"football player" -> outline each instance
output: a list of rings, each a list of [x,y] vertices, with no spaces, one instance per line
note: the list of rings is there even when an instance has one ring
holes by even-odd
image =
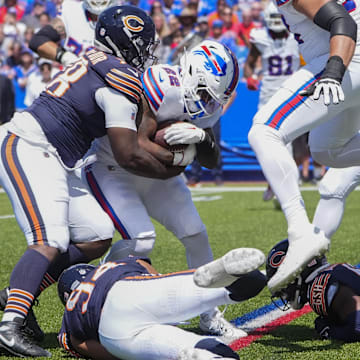
[[[50,356],[47,352],[23,334],[23,322],[37,295],[44,276],[48,281],[47,272],[57,263],[57,271],[82,258],[88,261],[102,255],[105,246],[100,242],[94,243],[88,238],[69,253],[71,228],[79,230],[78,238],[71,237],[72,242],[81,242],[84,235],[77,227],[77,222],[84,209],[71,212],[71,199],[82,195],[84,187],[80,184],[76,189],[68,188],[75,169],[85,165],[82,159],[94,138],[108,135],[115,158],[122,167],[137,174],[165,179],[179,174],[184,168],[167,167],[138,145],[136,122],[138,110],[141,105],[141,92],[140,71],[148,60],[152,60],[155,40],[155,27],[150,17],[140,9],[130,6],[123,6],[106,9],[99,18],[96,29],[96,49],[89,50],[76,62],[59,73],[28,109],[21,113],[16,113],[11,122],[0,127],[0,140],[1,146],[0,181],[12,203],[17,220],[27,240],[28,248],[13,270],[10,279],[10,291],[0,327],[0,346],[16,356]],[[99,221],[96,213],[89,215],[92,222]]]
[[[81,1],[67,0],[62,2],[58,15],[53,19],[51,24],[43,27],[33,36],[30,42],[29,47],[40,56],[48,59],[57,61],[65,66],[75,61],[88,50],[93,48],[94,33],[96,22],[100,13],[107,8],[115,4],[116,0],[85,0]],[[63,45],[59,45],[60,40],[64,40]]]
[[[312,260],[296,278],[294,282],[286,287],[273,293],[273,297],[280,297],[283,303],[284,310],[290,306],[294,309],[300,309],[308,302],[314,311],[318,316],[315,321],[315,328],[322,339],[334,339],[351,342],[360,340],[360,270],[346,263],[333,264],[329,264],[324,255],[323,257]],[[287,239],[280,242],[273,247],[269,253],[266,264],[266,271],[268,279],[271,279],[276,273],[288,250],[289,244]]]
[[[295,39],[293,34],[289,33],[281,17],[281,15],[274,4],[271,1],[267,6],[264,13],[266,28],[255,28],[250,31],[250,49],[244,67],[244,76],[247,82],[247,89],[254,91],[259,90],[260,82],[256,74],[256,66],[259,58],[261,58],[261,73],[262,77],[258,108],[259,109],[269,101],[275,90],[277,90],[285,80],[289,78],[300,67],[300,57],[298,44]],[[268,186],[263,195],[263,200],[268,201],[272,199],[274,194],[270,186]],[[292,153],[291,143],[288,143],[288,150]]]
[[[82,173],[94,195],[112,219],[116,228],[121,234],[123,239],[114,244],[106,257],[106,261],[118,260],[128,255],[148,256],[155,243],[156,233],[150,217],[154,218],[181,241],[185,248],[187,261],[189,268],[196,268],[213,260],[205,226],[200,217],[192,200],[190,191],[185,184],[183,177],[179,176],[166,180],[150,179],[132,174],[117,164],[112,154],[108,139],[104,137],[95,141],[92,150],[98,160],[85,168]],[[152,141],[157,127],[170,120],[174,122],[182,120],[187,121],[171,125],[165,132],[165,139],[169,145],[182,144],[196,144],[197,157],[202,165],[211,168],[216,166],[220,151],[215,141],[211,129],[221,115],[223,105],[227,102],[237,85],[239,73],[237,60],[231,51],[218,42],[205,40],[183,56],[181,66],[155,65],[146,70],[142,76],[142,83],[146,99],[149,105],[149,117],[144,111],[144,118],[139,130],[139,140],[142,146],[159,159],[163,149]],[[228,322],[217,308],[200,316],[200,327],[204,332],[225,336],[232,333],[236,338],[247,334]],[[193,159],[178,159],[176,153],[172,161],[176,164],[187,165]]]
[[[152,267],[149,259],[142,257],[128,257],[115,261],[104,263],[97,267],[85,264],[73,265],[60,276],[58,284],[59,295],[65,307],[62,325],[58,338],[60,345],[71,354],[93,359],[182,360],[239,359],[238,355],[227,346],[214,337],[202,336],[168,324],[189,319],[215,306],[223,304],[232,304],[246,300],[257,295],[266,284],[266,276],[256,269],[264,262],[265,256],[260,250],[248,248],[240,248],[231,251],[219,259],[197,269],[165,274],[160,274]]]
[[[346,167],[360,165],[360,136],[358,132],[360,128],[359,107],[360,85],[360,73],[357,68],[360,57],[360,47],[357,30],[360,19],[360,10],[355,1],[347,0],[340,2],[333,0],[277,0],[277,7],[300,45],[300,51],[307,65],[296,72],[286,81],[265,106],[260,109],[255,116],[253,125],[249,133],[248,138],[269,183],[280,203],[288,224],[289,249],[277,272],[269,281],[268,286],[273,292],[293,281],[310,260],[323,254],[328,250],[331,241],[318,228],[310,224],[297,181],[298,171],[295,162],[286,149],[286,144],[305,132],[310,131],[309,144],[314,160],[322,164],[333,167]]]

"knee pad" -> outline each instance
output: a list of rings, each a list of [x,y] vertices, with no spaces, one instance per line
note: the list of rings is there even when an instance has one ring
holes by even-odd
[[[258,145],[263,144],[265,143],[263,142],[269,142],[281,143],[285,144],[281,137],[279,132],[273,129],[268,126],[261,124],[256,124],[251,127],[251,128],[248,134],[248,141],[252,148],[256,151]]]
[[[195,346],[195,348],[202,349],[206,350],[212,353],[220,356],[223,358],[228,358],[235,359],[239,360],[239,355],[233,351],[230,347],[216,340],[217,339],[205,338],[207,339],[200,340]]]
[[[236,281],[226,288],[226,289],[230,291],[229,297],[234,301],[240,302],[254,297],[265,287],[267,283],[267,279],[265,275],[258,270],[256,270],[241,276]]]
[[[321,197],[324,198],[335,198],[342,199],[346,197],[348,193],[348,186],[343,186],[348,184],[346,184],[337,182],[325,175],[325,177],[319,182],[318,187],[319,192]]]

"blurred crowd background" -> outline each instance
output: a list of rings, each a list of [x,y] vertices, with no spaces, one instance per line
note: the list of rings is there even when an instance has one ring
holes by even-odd
[[[215,39],[223,43],[233,50],[242,66],[247,56],[249,34],[252,28],[264,26],[263,11],[268,1],[246,0],[134,0],[126,1],[118,0],[119,5],[127,4],[137,6],[148,12],[154,21],[161,43],[157,50],[157,55],[161,63],[178,64],[184,48],[190,49],[203,39]],[[29,41],[34,33],[53,19],[61,7],[62,0],[1,0],[0,5],[0,123],[10,120],[14,110],[21,110],[29,106],[38,93],[58,69],[59,64],[39,59],[28,47]]]

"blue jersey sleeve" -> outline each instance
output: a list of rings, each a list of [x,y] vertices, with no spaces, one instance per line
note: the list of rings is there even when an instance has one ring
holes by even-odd
[[[65,318],[63,318],[62,326],[58,335],[58,341],[61,348],[62,348],[69,354],[73,357],[77,358],[81,358],[82,356],[73,349],[70,339],[70,335],[67,331],[65,323]]]

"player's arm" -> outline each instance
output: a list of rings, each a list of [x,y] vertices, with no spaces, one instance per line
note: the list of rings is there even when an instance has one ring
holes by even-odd
[[[41,57],[43,57],[66,65],[75,61],[79,58],[76,55],[69,51],[67,51],[59,45],[60,40],[66,37],[65,26],[61,18],[57,17],[52,20],[51,24],[45,26],[35,33],[30,41],[29,45],[30,49],[37,53]]]
[[[86,358],[90,358],[96,360],[115,360],[119,358],[115,357],[106,350],[99,341],[93,340],[89,340],[81,341],[76,338],[72,335],[70,335],[71,344],[75,351]]]
[[[246,78],[247,84],[247,88],[250,90],[255,90],[255,91],[259,89],[259,81],[255,75],[255,69],[257,61],[260,58],[261,54],[260,52],[254,44],[250,43],[250,47],[248,55],[246,61],[244,65],[244,77]]]
[[[169,165],[173,165],[174,156],[171,152],[152,141],[156,132],[157,128],[157,122],[155,116],[151,110],[145,98],[142,99],[143,109],[143,114],[142,119],[138,128],[138,140],[141,147],[151,154],[157,159],[163,163]]]
[[[341,88],[341,84],[346,68],[349,64],[354,54],[357,37],[357,24],[342,5],[338,2],[334,0],[293,0],[293,5],[296,10],[304,14],[321,28],[330,32],[330,56],[324,71],[319,81],[321,86],[313,86],[308,91],[303,93],[303,95],[313,95],[316,101],[319,97],[322,91],[324,95],[324,102],[326,105],[330,104],[330,99],[329,95],[331,92],[334,104],[344,100],[344,95]]]
[[[354,341],[360,341],[360,297],[356,295],[352,289],[347,286],[339,284],[339,287],[335,296],[331,304],[332,313],[336,314],[338,320],[336,324],[328,319],[327,317],[318,317],[315,321],[315,327],[322,339],[336,339],[349,342]]]
[[[97,90],[95,97],[96,102],[105,113],[105,123],[109,139],[114,157],[118,164],[130,172],[145,177],[165,179],[178,175],[185,169],[182,167],[167,167],[139,145],[137,129],[135,121],[138,105],[131,102],[124,96],[115,90],[108,87],[105,87]]]

